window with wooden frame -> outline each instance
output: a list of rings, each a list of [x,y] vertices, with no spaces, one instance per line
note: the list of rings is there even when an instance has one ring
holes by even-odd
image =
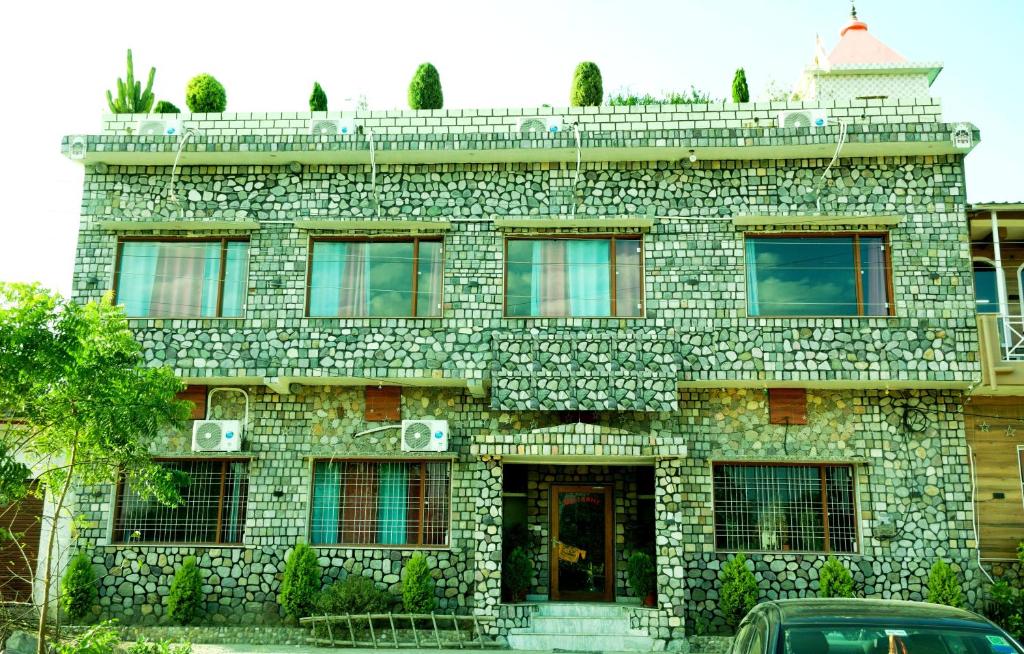
[[[854,490],[854,469],[851,465],[815,464],[720,463],[713,466],[715,541],[717,549],[729,551],[788,551],[854,553],[858,548],[856,505]]]
[[[443,243],[441,239],[401,238],[367,240],[332,238],[311,239],[309,250],[308,316],[315,317],[436,317],[441,316],[443,273]]]
[[[643,257],[641,237],[631,235],[606,237],[570,236],[542,238],[507,238],[505,257],[505,315],[509,317],[637,317],[642,315],[643,279],[642,265]]]
[[[747,304],[749,316],[892,316],[892,287],[886,234],[769,234],[747,235],[745,245]]]
[[[310,543],[316,545],[400,546],[442,547],[448,544],[451,481],[449,461],[361,460],[317,460],[313,467],[313,493]]]
[[[233,238],[156,239],[124,238],[119,242],[115,275],[116,302],[124,306],[127,317],[156,317],[177,318],[200,317],[240,317],[244,309],[248,269],[248,240]]]
[[[246,516],[248,485],[248,460],[176,459],[160,461],[161,465],[181,473],[183,482],[179,489],[183,501],[179,507],[164,506],[152,498],[143,498],[123,477],[119,482],[115,511],[113,543],[184,543],[207,544],[239,544],[243,542]]]

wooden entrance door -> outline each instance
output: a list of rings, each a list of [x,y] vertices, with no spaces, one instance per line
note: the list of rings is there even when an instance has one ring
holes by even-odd
[[[613,538],[613,499],[611,486],[553,486],[551,492],[551,548],[550,552],[551,600],[612,601],[614,585]]]
[[[43,501],[30,493],[27,497],[15,503],[5,506],[0,506],[0,527],[10,531],[14,538],[5,538],[0,544],[0,602],[30,602],[32,598],[32,581],[35,576],[35,567],[38,559]],[[36,484],[32,483],[29,487],[34,490]]]

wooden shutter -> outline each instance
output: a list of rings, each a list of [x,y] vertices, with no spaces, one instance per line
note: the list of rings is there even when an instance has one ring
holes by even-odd
[[[43,509],[43,500],[31,494],[18,502],[0,508],[0,526],[11,531],[15,536],[15,541],[4,538],[0,543],[0,602],[30,602],[32,594],[32,583],[38,559],[41,530],[41,520]]]
[[[401,420],[401,388],[396,386],[386,387],[366,387],[365,392],[365,409],[364,420],[369,421],[396,421]]]
[[[806,389],[772,388],[769,391],[769,412],[770,424],[783,425],[807,425]]]
[[[195,420],[202,420],[206,418],[206,412],[207,386],[193,385],[188,385],[184,391],[180,392],[176,397],[180,400],[186,400],[194,403],[194,407],[190,419]]]

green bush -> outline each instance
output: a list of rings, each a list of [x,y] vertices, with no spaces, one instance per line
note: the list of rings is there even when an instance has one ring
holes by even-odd
[[[1013,587],[1005,581],[1001,580],[994,583],[989,590],[985,611],[987,617],[1007,631],[1019,641],[1024,641],[1024,588]],[[1024,567],[1024,541],[1018,545],[1018,559],[1022,567]]]
[[[600,70],[596,64],[592,62],[586,61],[581,63],[575,68],[570,96],[570,105],[575,107],[592,106],[599,106],[603,100],[603,84]]]
[[[689,91],[680,92],[674,91],[665,92],[660,96],[655,96],[649,93],[641,95],[633,92],[627,88],[621,89],[608,97],[608,106],[637,106],[665,104],[707,104],[715,101],[709,93],[691,86]]]
[[[220,113],[225,111],[227,106],[226,93],[224,86],[211,75],[204,73],[194,77],[188,82],[185,95],[187,105],[191,112],[198,113]]]
[[[390,610],[391,596],[387,591],[377,588],[375,584],[370,578],[354,574],[350,574],[347,578],[329,585],[316,596],[315,607],[317,615],[336,615],[351,614],[380,613]]]
[[[443,105],[443,94],[438,71],[430,62],[419,65],[410,83],[408,91],[408,101],[410,108],[415,110],[426,109],[441,109]]]
[[[293,621],[311,614],[315,607],[316,598],[322,588],[321,573],[316,554],[310,546],[299,542],[287,556],[278,601],[286,617]]]
[[[61,591],[60,604],[66,616],[73,622],[79,622],[90,614],[98,599],[97,579],[92,567],[90,557],[83,551],[79,551],[71,560],[61,582]]]
[[[728,626],[734,630],[744,616],[757,604],[758,586],[754,574],[747,568],[745,555],[738,553],[724,565],[719,576],[721,586],[719,606]]]
[[[435,590],[435,582],[433,578],[425,556],[418,551],[405,564],[402,574],[402,598],[405,612],[425,614],[433,611],[436,605]]]
[[[853,577],[843,564],[834,556],[830,556],[823,566],[818,574],[818,597],[853,597]]]
[[[525,549],[521,547],[516,547],[510,553],[503,564],[502,579],[508,598],[513,602],[523,601],[530,585],[533,574],[533,565]]]
[[[127,654],[191,654],[192,650],[190,643],[185,643],[174,645],[169,640],[151,641],[145,638],[141,638],[127,648]]]
[[[744,103],[749,102],[750,96],[744,68],[740,68],[736,70],[732,84],[732,94],[733,102],[738,103]]]
[[[318,82],[314,82],[314,86],[309,101],[310,112],[324,112],[328,111],[328,104],[327,97],[321,86]]]
[[[160,114],[176,114],[180,113],[180,109],[176,105],[164,100],[162,100],[157,103],[153,109],[153,113]]]
[[[654,562],[651,556],[645,552],[637,551],[632,554],[627,561],[627,572],[630,586],[639,598],[644,599],[656,590],[656,572]]]
[[[963,600],[960,582],[956,573],[944,560],[939,559],[932,566],[929,572],[927,601],[932,603],[945,605],[959,608],[963,608]]]
[[[108,620],[93,626],[72,640],[56,644],[55,649],[58,654],[114,654],[121,640],[117,629],[115,620]]]
[[[169,591],[167,599],[167,609],[168,615],[176,624],[187,625],[193,623],[201,611],[204,598],[201,591],[202,582],[196,559],[193,555],[184,559],[183,563],[175,573]]]

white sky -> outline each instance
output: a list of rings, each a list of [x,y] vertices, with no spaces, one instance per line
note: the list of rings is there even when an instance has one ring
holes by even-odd
[[[440,71],[447,107],[565,105],[575,63],[591,59],[601,66],[606,92],[624,87],[652,93],[695,86],[727,98],[734,68],[744,66],[755,98],[772,78],[789,87],[812,56],[816,32],[830,50],[849,11],[846,0],[603,0],[431,1],[292,2],[53,2],[9,0],[0,12],[0,125],[5,151],[0,160],[0,281],[36,281],[63,292],[70,291],[83,171],[58,153],[62,134],[98,132],[106,92],[124,72],[125,48],[133,48],[137,78],[156,65],[155,95],[185,108],[182,91],[188,79],[199,72],[213,73],[227,88],[229,111],[306,111],[313,79],[322,83],[333,109],[343,109],[342,99],[363,93],[373,109],[405,107],[406,86],[418,63],[430,60]],[[1024,104],[1021,77],[1024,0],[858,0],[858,11],[874,35],[912,60],[942,60],[946,66],[932,90],[943,100],[946,120],[970,120],[982,129],[982,142],[968,158],[968,200],[1024,200],[1021,175],[1024,132],[1016,118]]]

